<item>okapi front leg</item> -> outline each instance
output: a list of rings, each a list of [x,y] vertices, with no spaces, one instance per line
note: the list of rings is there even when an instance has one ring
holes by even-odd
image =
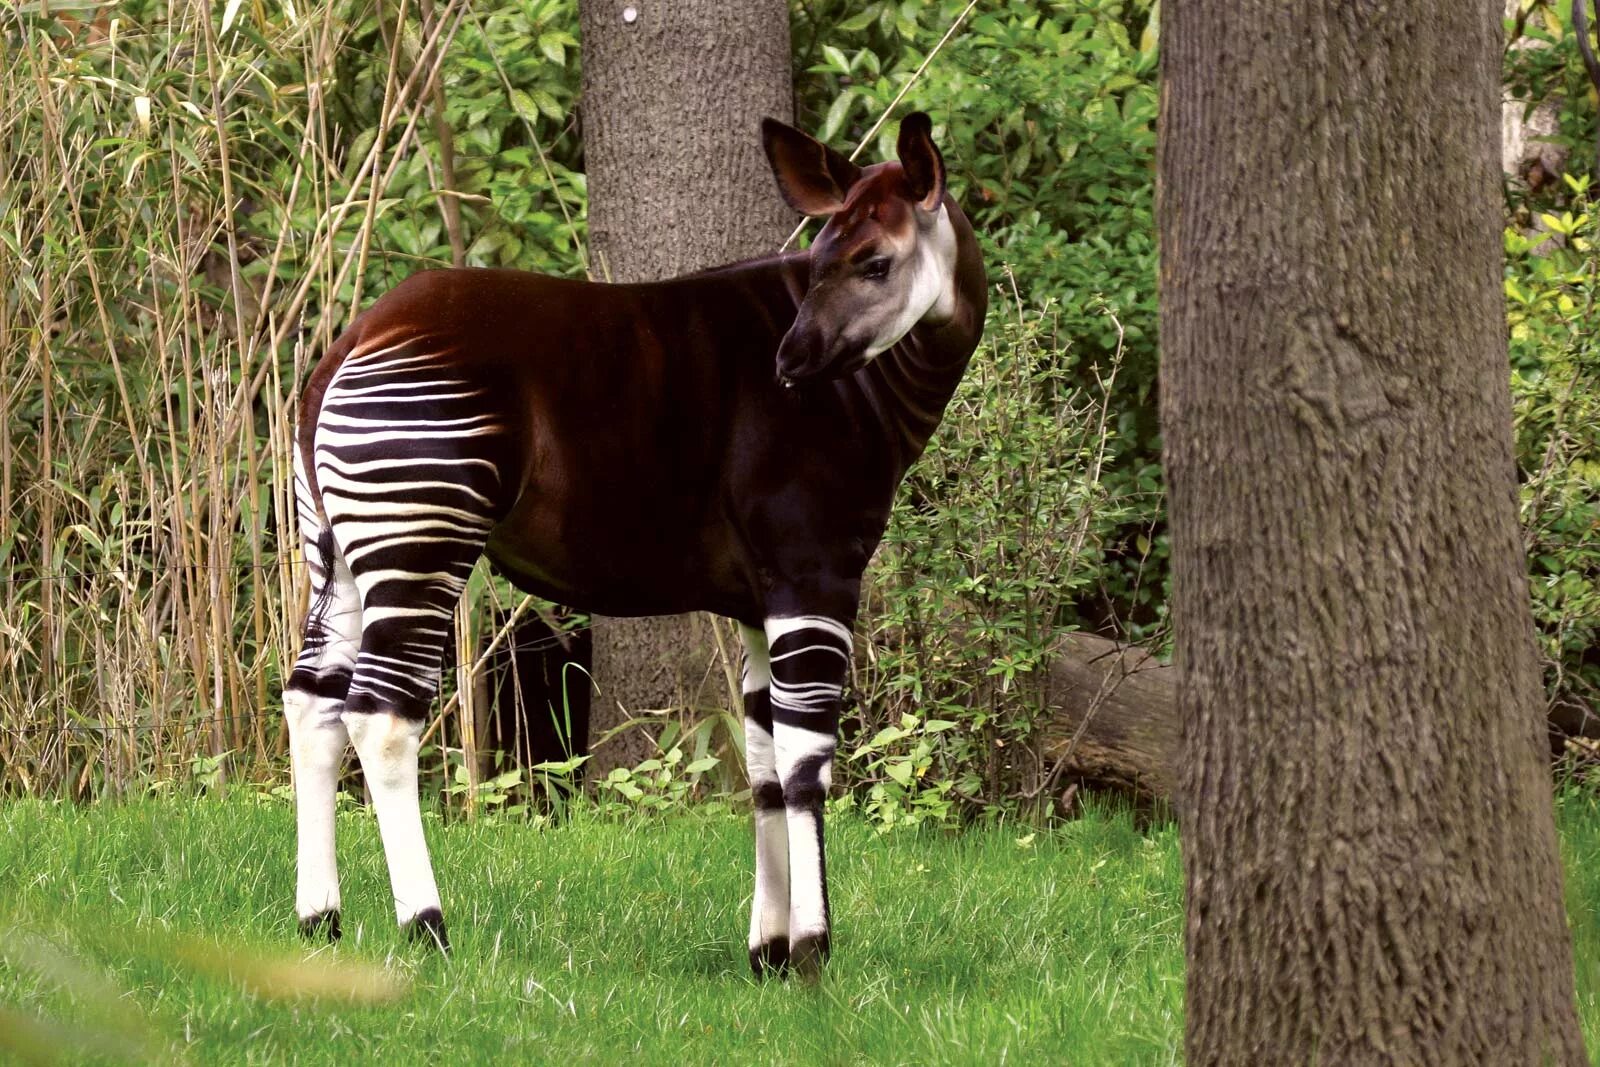
[[[748,946],[751,966],[758,979],[770,971],[781,974],[788,968],[790,912],[788,841],[784,796],[776,767],[770,692],[771,679],[767,641],[763,631],[741,625],[745,654],[742,684],[745,722],[747,770],[754,809],[755,855],[755,881]]]
[[[789,965],[805,976],[817,976],[830,950],[830,925],[823,826],[824,805],[831,780],[843,684],[849,660],[852,639],[848,624],[823,615],[769,618],[765,625],[770,657],[770,696],[775,763],[783,794],[788,850],[789,888]]]

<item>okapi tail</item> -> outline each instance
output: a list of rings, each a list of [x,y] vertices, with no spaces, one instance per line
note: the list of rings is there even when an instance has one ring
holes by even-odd
[[[301,506],[308,501],[313,505],[321,527],[326,529],[328,524],[323,507],[314,458],[314,444],[324,393],[334,374],[357,343],[362,331],[360,317],[319,357],[301,392],[297,420],[295,446],[306,480],[307,495]]]

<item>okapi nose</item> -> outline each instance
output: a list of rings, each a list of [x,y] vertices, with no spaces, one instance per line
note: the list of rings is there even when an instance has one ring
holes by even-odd
[[[819,339],[809,331],[804,331],[798,326],[790,330],[781,341],[776,356],[776,374],[778,383],[786,388],[791,388],[799,381],[816,373],[818,369]]]

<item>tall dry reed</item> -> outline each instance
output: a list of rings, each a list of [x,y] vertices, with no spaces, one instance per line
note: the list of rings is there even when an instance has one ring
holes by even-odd
[[[461,0],[380,8],[388,42],[376,135],[355,139],[329,108],[352,27],[372,12],[357,4],[216,5],[178,1],[103,7],[29,4],[0,10],[0,349],[0,794],[88,797],[199,779],[263,775],[285,750],[277,687],[298,646],[297,622],[307,591],[288,488],[293,398],[310,362],[361,304],[375,227],[396,176],[440,130],[438,71],[467,10]],[[445,168],[427,168],[443,203]],[[440,739],[459,748],[458,730]]]

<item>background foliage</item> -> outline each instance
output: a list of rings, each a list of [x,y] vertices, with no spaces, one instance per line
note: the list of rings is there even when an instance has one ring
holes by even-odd
[[[582,275],[585,211],[575,0],[389,5],[172,5],[144,0],[108,8],[24,5],[0,13],[8,61],[0,80],[0,381],[0,792],[85,795],[282,774],[277,692],[303,590],[284,488],[292,395],[310,360],[361,304],[416,269],[451,263],[453,204],[462,262]],[[1157,426],[1153,158],[1157,102],[1154,11],[1146,0],[993,0],[978,7],[904,100],[933,114],[954,187],[980,229],[997,295],[986,340],[940,434],[906,486],[870,580],[840,776],[848,799],[884,825],[960,818],[1048,799],[1054,781],[1036,757],[1041,670],[1059,633],[1079,627],[1163,646],[1167,582]],[[1551,47],[1507,52],[1507,83],[1533,100],[1559,88],[1575,178],[1532,192],[1508,185],[1507,289],[1527,544],[1552,701],[1593,702],[1600,675],[1596,468],[1596,224],[1589,176],[1595,117],[1568,29],[1542,14],[1521,24]],[[805,0],[793,9],[797,120],[837,145],[856,145],[966,4]],[[654,763],[600,785],[616,803],[654,807],[739,786],[738,735],[725,717],[688,715]],[[460,706],[431,731],[430,780],[448,809],[516,806],[524,796],[520,777],[479,778],[471,684],[460,684]],[[479,574],[472,599],[510,611],[505,586]],[[458,661],[471,662],[483,624],[464,611]],[[863,150],[869,160],[892,154],[892,123]]]

